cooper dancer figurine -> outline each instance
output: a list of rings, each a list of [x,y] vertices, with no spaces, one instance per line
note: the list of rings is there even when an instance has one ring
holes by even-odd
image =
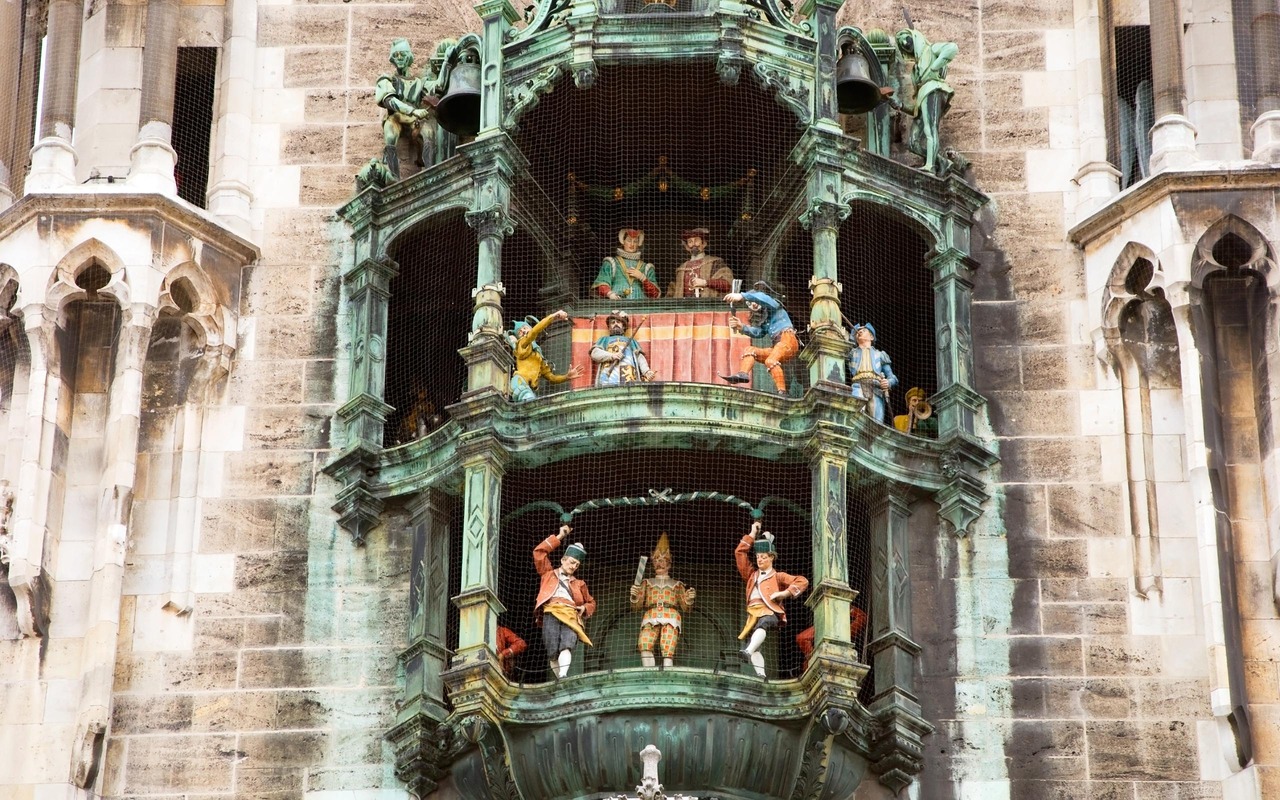
[[[721,377],[729,383],[751,383],[750,371],[757,361],[763,361],[773,380],[778,394],[786,395],[787,389],[783,363],[795,357],[799,353],[800,347],[792,322],[778,299],[770,293],[768,285],[763,282],[757,282],[755,290],[742,293],[731,292],[722,298],[731,305],[744,301],[752,314],[752,325],[745,325],[735,316],[730,316],[729,325],[736,332],[755,338],[767,336],[773,341],[770,347],[748,347],[741,359],[739,372]]]
[[[773,536],[767,532],[761,533],[762,523],[756,519],[748,534],[744,535],[735,549],[735,559],[738,570],[745,582],[747,606],[747,620],[738,638],[748,642],[739,655],[745,660],[750,662],[758,677],[766,677],[763,654],[759,651],[765,640],[768,631],[786,623],[785,609],[782,604],[785,600],[797,597],[807,590],[809,583],[804,576],[793,576],[773,569],[776,553]],[[755,567],[751,564],[748,552],[754,553]]]
[[[876,337],[875,328],[869,323],[855,324],[850,335],[855,343],[848,356],[848,371],[850,378],[852,396],[866,401],[865,412],[882,424],[886,423],[888,391],[898,385],[898,378],[894,375],[889,355],[873,347]]]
[[[644,261],[641,250],[644,239],[644,231],[636,229],[623,229],[618,232],[619,247],[615,256],[606,257],[603,261],[592,288],[600,297],[616,300],[622,299],[659,298],[662,292],[656,282],[656,275],[653,264]]]
[[[647,667],[656,667],[654,644],[660,644],[664,667],[671,667],[681,631],[682,613],[690,610],[696,596],[696,590],[669,576],[672,560],[668,536],[664,531],[660,537],[651,557],[655,575],[652,579],[644,578],[631,586],[629,594],[633,610],[644,610],[638,641],[642,664]]]
[[[585,620],[595,613],[596,605],[584,581],[574,576],[586,556],[585,548],[579,543],[570,544],[566,549],[558,568],[552,569],[549,555],[561,545],[572,529],[567,524],[561,526],[557,534],[551,536],[536,546],[533,552],[533,560],[541,582],[535,605],[535,620],[541,628],[552,676],[567,677],[572,661],[573,651],[580,640],[588,646],[594,646],[584,629]]]

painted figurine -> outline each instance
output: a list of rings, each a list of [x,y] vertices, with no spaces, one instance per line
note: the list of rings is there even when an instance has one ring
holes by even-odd
[[[897,430],[914,435],[936,438],[937,434],[937,421],[933,418],[931,405],[927,402],[926,391],[918,387],[914,387],[908,390],[905,397],[908,408],[908,414],[894,416],[894,425]]]
[[[958,53],[957,44],[950,42],[930,43],[924,35],[914,28],[899,31],[895,38],[898,49],[905,56],[914,60],[911,78],[915,89],[914,100],[908,107],[897,101],[892,101],[894,105],[913,117],[907,144],[909,151],[924,158],[923,168],[942,177],[956,165],[942,154],[940,135],[940,123],[949,108],[954,89],[945,81],[949,65]]]
[[[655,376],[639,343],[629,334],[629,315],[624,311],[615,310],[606,318],[609,334],[600,338],[591,349],[590,357],[598,365],[596,386],[612,386],[641,381],[650,381]]]
[[[779,394],[785,395],[787,391],[785,375],[782,364],[799,354],[800,347],[791,319],[777,298],[767,291],[768,285],[758,281],[756,290],[740,293],[729,292],[723,299],[731,305],[744,301],[752,314],[752,324],[746,326],[735,316],[730,316],[729,325],[735,331],[753,338],[768,336],[773,343],[768,347],[748,347],[741,360],[739,372],[721,378],[731,383],[751,383],[750,372],[757,361],[763,361],[771,376]]]
[[[705,228],[695,228],[681,233],[680,237],[689,258],[677,268],[675,277],[668,289],[667,296],[673,298],[719,298],[732,289],[733,273],[724,260],[706,253],[710,232]]]
[[[552,674],[561,678],[567,677],[572,661],[572,654],[580,640],[588,646],[594,646],[584,629],[585,620],[595,613],[597,603],[592,597],[585,582],[574,576],[587,555],[581,543],[572,543],[567,547],[558,568],[552,569],[549,555],[561,545],[572,529],[567,525],[561,525],[558,533],[549,537],[534,548],[533,557],[541,581],[535,604],[535,619],[541,630]]]
[[[419,162],[425,167],[434,162],[433,132],[423,130],[432,114],[426,83],[421,77],[410,77],[409,70],[415,60],[409,42],[402,38],[395,38],[392,43],[388,61],[395,67],[395,74],[379,76],[375,84],[375,102],[387,111],[382,123],[384,139],[384,162],[393,180],[400,178],[397,144],[401,136],[408,135],[419,143]]]
[[[531,317],[516,324],[511,334],[515,360],[515,371],[511,380],[511,398],[518,403],[534,399],[540,380],[544,378],[551,383],[562,383],[582,375],[582,368],[574,364],[565,374],[556,374],[545,358],[536,338],[554,321],[568,319],[568,314],[561,309],[539,321]]]
[[[763,654],[759,652],[770,630],[786,623],[786,613],[782,604],[786,600],[800,596],[808,588],[809,582],[805,577],[792,575],[775,570],[776,551],[772,534],[767,532],[761,533],[761,523],[758,519],[752,525],[750,532],[744,535],[735,549],[735,561],[739,572],[745,583],[747,607],[747,620],[738,638],[747,642],[740,652],[741,657],[752,664],[757,676],[766,677]],[[752,565],[749,553],[754,553],[755,566]]]
[[[887,405],[889,389],[898,385],[898,378],[894,375],[889,355],[873,347],[876,337],[875,329],[869,322],[854,325],[851,335],[855,344],[848,357],[848,371],[850,378],[852,396],[866,401],[865,411],[880,423],[886,423]]]
[[[497,631],[497,641],[498,657],[503,671],[508,679],[515,679],[517,657],[527,649],[527,643],[511,629],[499,624]]]
[[[601,297],[616,300],[621,299],[658,298],[662,292],[656,282],[656,275],[653,264],[644,261],[642,255],[644,232],[636,229],[623,229],[618,232],[619,247],[615,255],[604,259],[592,288]]]
[[[655,644],[659,645],[665,667],[671,667],[680,636],[683,612],[689,611],[696,597],[696,590],[669,576],[672,560],[668,535],[663,532],[651,556],[655,577],[644,578],[630,587],[630,600],[633,610],[644,611],[638,641],[642,664],[647,667],[656,667]]]
[[[815,646],[816,628],[811,625],[795,637],[796,645],[803,655],[806,667]],[[866,626],[868,619],[867,614],[860,608],[850,606],[850,641],[854,640]]]

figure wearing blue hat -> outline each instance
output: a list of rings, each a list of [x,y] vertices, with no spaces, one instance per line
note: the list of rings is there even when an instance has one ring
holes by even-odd
[[[872,346],[877,336],[874,328],[869,322],[853,325],[851,336],[855,344],[848,357],[848,369],[853,397],[866,401],[865,411],[881,424],[887,424],[888,391],[898,384],[898,378],[894,375],[889,355]]]

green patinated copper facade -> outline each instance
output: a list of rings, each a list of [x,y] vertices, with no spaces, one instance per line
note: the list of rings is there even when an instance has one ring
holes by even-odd
[[[343,486],[335,509],[358,544],[392,500],[406,497],[413,554],[408,647],[401,658],[406,683],[398,723],[389,733],[401,778],[423,796],[448,783],[467,798],[567,798],[621,791],[636,783],[635,751],[652,742],[663,751],[667,786],[700,786],[722,797],[844,798],[870,774],[896,791],[920,770],[922,739],[929,734],[913,682],[920,645],[912,637],[907,527],[914,500],[932,498],[938,519],[963,536],[988,497],[985,474],[995,459],[984,439],[983,400],[973,388],[970,233],[985,198],[954,174],[942,177],[889,160],[886,109],[870,112],[866,148],[838,125],[834,83],[839,47],[851,43],[871,58],[877,78],[902,70],[891,41],[834,25],[841,2],[815,0],[797,24],[772,0],[753,4],[722,0],[701,11],[678,14],[608,14],[590,0],[542,0],[526,25],[508,0],[480,2],[481,133],[446,159],[400,182],[363,192],[341,209],[354,241],[344,281],[349,386],[339,417],[345,447],[326,468]],[[799,219],[813,240],[808,342],[801,356],[809,387],[800,398],[777,398],[722,385],[666,383],[560,393],[526,405],[507,401],[512,355],[504,331],[503,246],[518,225],[534,233],[553,223],[512,200],[529,165],[512,137],[526,115],[548,92],[590,92],[603,67],[692,60],[706,60],[725,85],[751,81],[791,112],[802,131],[782,198],[756,217],[759,273],[766,276],[782,230]],[[624,669],[578,676],[564,685],[517,686],[504,677],[495,655],[500,580],[498,552],[504,475],[600,451],[683,450],[743,453],[768,462],[807,464],[812,480],[810,518],[816,651],[800,679],[764,682],[744,676],[676,668],[663,674],[665,701],[655,707],[648,672]],[[839,230],[853,203],[871,203],[922,231],[930,246],[939,439],[903,435],[861,414],[845,383],[847,336],[839,295],[860,290],[838,282]],[[424,220],[461,209],[478,242],[470,342],[459,351],[467,370],[466,387],[443,426],[410,444],[384,448],[387,309],[397,265],[390,256],[397,237]],[[850,641],[846,490],[852,477],[882,497],[871,510],[873,631],[867,653],[858,653]],[[542,278],[548,307],[593,308],[550,275]],[[449,546],[461,539],[460,593],[449,597]],[[450,602],[459,610],[457,647],[451,651],[444,630]],[[875,683],[865,706],[857,700],[870,663]],[[451,529],[448,502],[460,504],[460,529]]]

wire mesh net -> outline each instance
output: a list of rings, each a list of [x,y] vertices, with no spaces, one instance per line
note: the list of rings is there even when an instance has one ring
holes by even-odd
[[[745,73],[735,86],[722,83],[712,61],[690,59],[666,64],[602,67],[590,91],[558,86],[522,118],[512,139],[525,160],[513,177],[511,208],[517,225],[502,245],[503,312],[515,347],[521,323],[533,327],[561,308],[567,316],[530,337],[544,368],[509,400],[536,410],[543,398],[569,391],[608,392],[628,383],[729,385],[723,377],[746,369],[742,392],[778,392],[777,378],[762,365],[742,365],[746,348],[774,346],[765,309],[731,308],[721,295],[736,287],[764,292],[788,312],[800,348],[807,342],[814,236],[799,223],[807,190],[796,150],[802,132],[792,111]],[[697,452],[655,442],[645,449],[595,453],[528,469],[508,468],[502,482],[498,569],[502,617],[498,643],[509,679],[522,683],[550,680],[560,640],[549,641],[535,549],[546,543],[544,566],[555,571],[571,543],[586,548],[578,572],[594,600],[594,612],[581,624],[594,645],[576,647],[571,674],[635,668],[687,668],[752,675],[756,667],[741,655],[748,597],[735,550],[752,527],[751,508],[765,508],[763,526],[777,538],[779,572],[813,578],[812,468],[800,451],[769,460],[743,452]],[[460,348],[468,342],[478,241],[458,208],[424,220],[397,238],[390,251],[399,268],[389,299],[386,399],[394,408],[385,432],[387,445],[409,444],[442,428],[466,387]],[[862,445],[891,433],[897,415],[915,435],[932,436],[924,408],[908,420],[907,390],[917,386],[925,399],[937,390],[929,240],[919,227],[895,210],[858,201],[839,228],[838,272],[845,325],[872,324],[877,354],[896,373]],[[871,516],[886,491],[874,474],[849,479],[845,499],[848,581],[858,594],[849,627],[860,654],[870,633]],[[807,591],[784,601],[786,624],[768,632],[761,650],[769,677],[791,678],[803,672],[814,632]],[[808,369],[794,353],[783,365],[784,396],[797,398],[809,389]],[[455,535],[449,593],[459,593],[464,551]],[[573,512],[572,534],[552,541],[566,512]],[[732,318],[762,327],[754,337],[735,332]],[[449,647],[458,646],[457,609],[449,612]]]
[[[205,207],[209,176],[211,135],[213,125],[218,49],[211,47],[179,47],[174,89],[174,107],[172,129],[172,145],[176,153],[175,179],[179,197],[199,207]]]

